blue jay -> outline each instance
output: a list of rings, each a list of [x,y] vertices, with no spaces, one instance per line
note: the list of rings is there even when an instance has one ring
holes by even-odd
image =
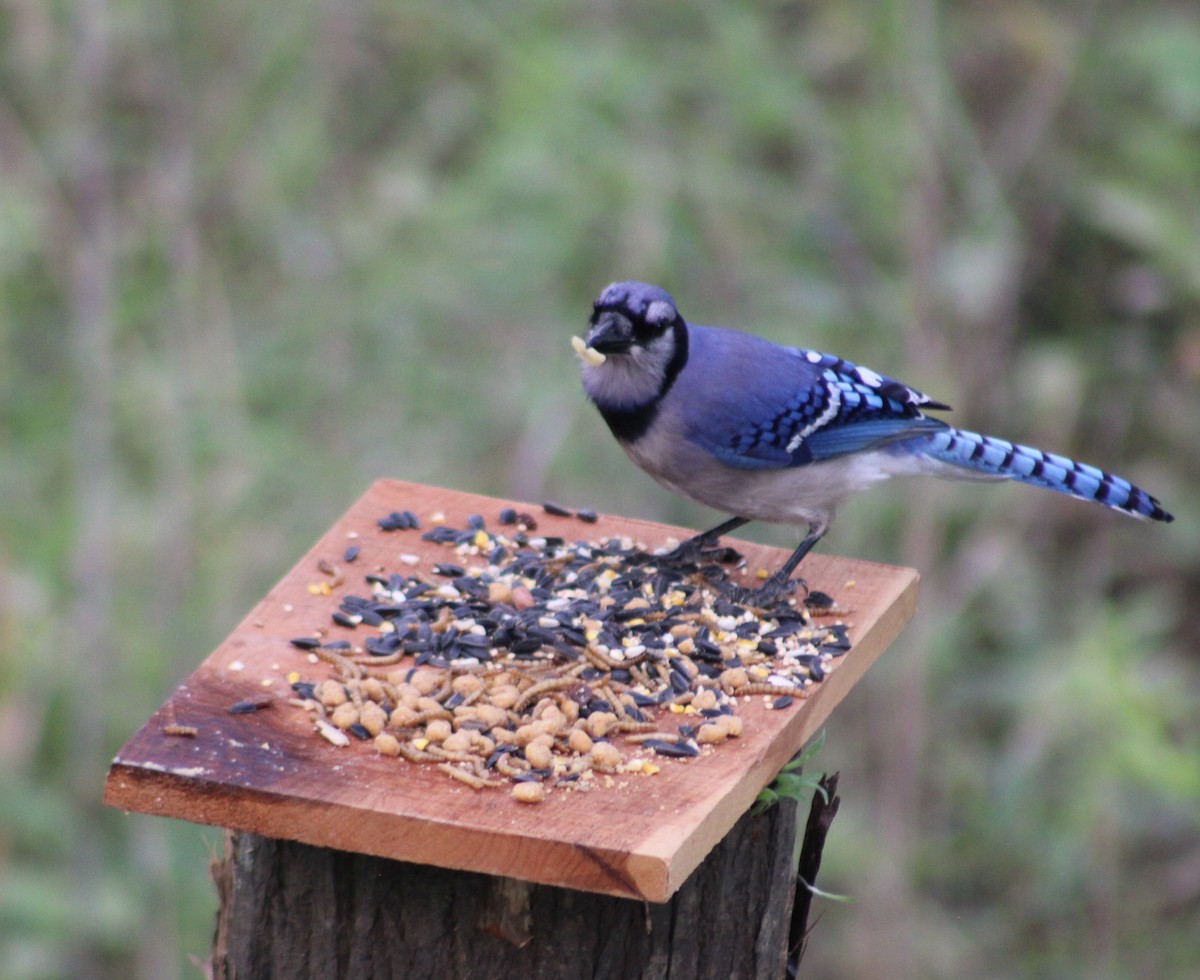
[[[666,290],[641,282],[617,282],[606,287],[595,301],[587,338],[572,341],[583,362],[583,389],[631,459],[667,489],[735,516],[684,544],[700,547],[753,520],[807,525],[807,536],[763,588],[783,590],[798,564],[827,531],[841,499],[891,476],[922,474],[973,479],[1014,479],[1103,504],[1136,517],[1164,521],[1173,519],[1152,496],[1123,479],[1065,457],[953,427],[922,412],[950,408],[897,381],[836,357],[810,350],[784,347],[736,330],[689,325]]]

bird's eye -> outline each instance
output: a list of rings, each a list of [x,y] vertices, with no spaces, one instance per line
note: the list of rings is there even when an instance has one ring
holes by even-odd
[[[647,323],[656,325],[669,323],[675,319],[676,311],[670,303],[660,300],[648,304],[644,317]]]

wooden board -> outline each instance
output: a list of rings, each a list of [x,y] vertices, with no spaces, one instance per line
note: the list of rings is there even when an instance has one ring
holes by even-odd
[[[289,672],[326,676],[287,641],[326,624],[342,592],[363,593],[363,575],[379,564],[396,571],[403,552],[420,555],[423,569],[454,554],[443,545],[422,541],[419,532],[381,532],[375,522],[393,510],[413,510],[427,528],[430,516],[440,511],[452,527],[465,527],[467,514],[479,513],[495,528],[499,510],[507,505],[536,515],[539,533],[587,541],[627,534],[651,547],[688,530],[604,515],[595,525],[543,513],[541,507],[391,480],[376,483],[255,608],[118,753],[107,777],[104,801],[125,810],[167,816],[338,849],[639,899],[666,901],[793,754],[807,741],[903,626],[915,608],[918,578],[916,571],[818,554],[807,557],[800,570],[812,588],[828,592],[846,609],[853,646],[805,700],[785,710],[767,711],[757,696],[738,705],[746,733],[696,760],[669,760],[656,775],[634,774],[588,793],[557,791],[536,807],[518,803],[502,790],[475,791],[431,767],[378,756],[369,741],[338,748],[314,735],[308,714],[287,705]],[[316,567],[321,559],[343,567],[347,580],[329,597],[312,595],[308,586],[329,580]],[[750,567],[778,567],[786,552],[739,541]],[[275,705],[251,714],[229,714],[231,703],[267,692],[276,693]],[[166,736],[166,723],[196,727],[195,738]],[[362,548],[355,565],[343,565],[342,554],[352,541]]]

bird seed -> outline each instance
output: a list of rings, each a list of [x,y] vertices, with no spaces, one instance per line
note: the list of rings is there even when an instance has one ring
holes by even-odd
[[[590,772],[651,775],[663,765],[686,765],[743,733],[738,698],[763,693],[774,710],[784,710],[824,679],[830,661],[850,648],[845,624],[815,622],[837,604],[821,593],[814,603],[750,592],[730,580],[721,565],[737,555],[719,546],[681,553],[652,553],[627,538],[568,543],[560,537],[533,537],[533,516],[505,507],[496,518],[504,532],[489,531],[484,516],[472,513],[458,529],[441,514],[430,515],[423,538],[447,548],[447,559],[430,564],[427,578],[408,554],[399,557],[403,572],[379,566],[364,576],[362,590],[347,582],[329,619],[348,639],[326,639],[332,629],[320,627],[288,642],[330,672],[323,678],[289,674],[295,704],[310,714],[315,732],[339,748],[369,740],[379,755],[429,764],[476,790],[508,783],[520,802],[539,802],[557,787],[585,792],[598,786]],[[376,523],[384,533],[420,531],[422,520],[410,510],[390,513]],[[595,514],[545,502],[546,513],[595,521]],[[236,703],[230,711],[251,713],[270,702],[260,699]]]

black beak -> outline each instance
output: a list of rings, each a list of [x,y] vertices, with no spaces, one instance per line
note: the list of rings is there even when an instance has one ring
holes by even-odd
[[[601,353],[612,354],[628,352],[633,345],[633,326],[630,320],[619,312],[609,310],[594,314],[593,323],[585,340],[587,346]]]

